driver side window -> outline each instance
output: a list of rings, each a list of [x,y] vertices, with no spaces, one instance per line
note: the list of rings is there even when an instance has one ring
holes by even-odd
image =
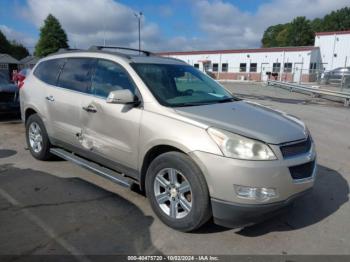
[[[133,84],[125,70],[119,65],[111,61],[105,60],[98,60],[92,79],[91,92],[94,95],[105,98],[108,96],[111,91],[121,90],[125,89],[129,89],[133,93],[135,93],[135,88]]]

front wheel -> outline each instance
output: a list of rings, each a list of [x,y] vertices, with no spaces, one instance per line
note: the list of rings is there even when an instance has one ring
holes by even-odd
[[[159,156],[153,161],[148,169],[146,176],[146,192],[153,210],[162,221],[167,225],[175,229],[186,232],[195,230],[205,223],[211,216],[211,211],[209,195],[207,185],[205,179],[200,170],[192,160],[191,158],[184,154],[179,152],[168,152]]]

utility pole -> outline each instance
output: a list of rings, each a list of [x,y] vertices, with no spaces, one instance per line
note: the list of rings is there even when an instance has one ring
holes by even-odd
[[[135,16],[138,20],[138,34],[139,48],[139,52],[141,49],[141,18],[143,14],[144,13],[140,12],[138,13],[134,13]]]

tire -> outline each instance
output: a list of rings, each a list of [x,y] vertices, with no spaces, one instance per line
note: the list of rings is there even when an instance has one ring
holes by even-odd
[[[154,159],[147,170],[146,179],[146,193],[152,208],[161,221],[170,227],[180,231],[187,232],[192,231],[199,228],[211,218],[211,209],[208,188],[204,176],[198,167],[189,156],[179,152],[169,152],[161,155]],[[176,181],[171,178],[175,177]],[[172,183],[176,186],[171,186]]]
[[[50,152],[51,145],[48,136],[43,122],[40,117],[36,114],[30,115],[26,122],[26,137],[27,145],[30,151],[31,155],[35,158],[39,160],[47,160],[49,159],[53,156]],[[38,130],[37,133],[33,131]],[[39,142],[40,146],[37,144]]]

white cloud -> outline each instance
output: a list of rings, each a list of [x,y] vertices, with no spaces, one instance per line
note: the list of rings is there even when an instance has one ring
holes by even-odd
[[[142,18],[142,47],[153,51],[164,50],[186,50],[232,48],[258,47],[264,30],[270,25],[287,22],[298,16],[305,16],[309,18],[320,17],[334,10],[350,5],[350,0],[339,0],[335,1],[323,0],[272,0],[259,6],[256,12],[252,13],[243,11],[233,3],[217,0],[212,1],[204,0],[189,2],[185,1],[188,8],[193,8],[194,24],[191,28],[199,28],[192,33],[200,37],[184,37],[191,34],[180,31],[175,32],[176,37],[166,38],[157,24],[148,21],[146,16]],[[44,0],[27,0],[27,4],[22,8],[21,12],[28,20],[40,28],[49,13],[57,17],[68,35],[70,46],[80,48],[84,48],[96,44],[101,45],[105,37],[107,45],[113,45],[138,47],[138,33],[137,20],[133,14],[137,11],[125,5],[112,0]],[[166,24],[168,16],[174,16],[176,13],[170,3],[159,6],[158,11]]]
[[[244,12],[232,3],[221,1],[212,1],[202,0],[195,3],[195,15],[197,16],[201,30],[206,34],[208,41],[212,43],[212,48],[231,48],[254,47],[258,47],[264,31],[268,26],[280,23],[285,23],[290,21],[297,16],[305,16],[310,19],[317,17],[322,17],[326,14],[332,11],[350,5],[350,0],[339,0],[335,1],[323,0],[274,0],[260,5],[255,13]]]
[[[107,45],[136,46],[138,39],[137,19],[134,15],[134,10],[124,5],[112,0],[62,0],[58,1],[52,0],[28,0],[25,9],[21,12],[39,28],[43,25],[43,21],[50,13],[59,19],[69,38],[70,46],[84,48],[94,44],[103,44],[105,37]],[[157,25],[147,22],[143,18],[142,38],[145,43],[151,42],[158,39],[159,30]]]

